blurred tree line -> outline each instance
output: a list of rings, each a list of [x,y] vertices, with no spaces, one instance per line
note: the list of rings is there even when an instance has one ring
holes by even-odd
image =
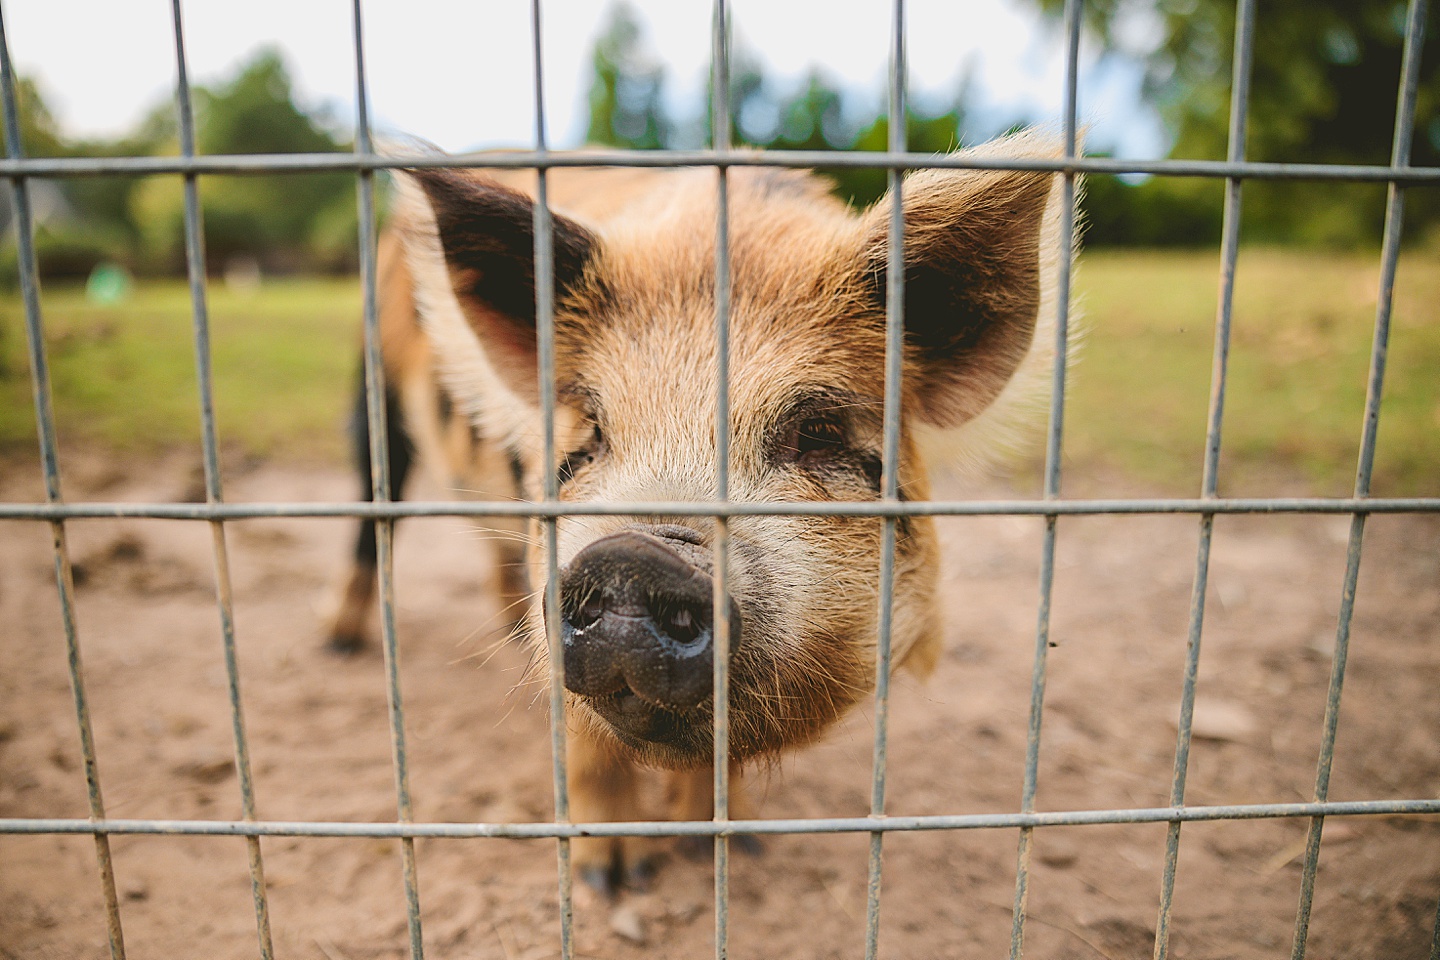
[[[1266,0],[1258,4],[1247,154],[1249,160],[1381,164],[1389,160],[1405,21],[1404,0]],[[1226,152],[1235,0],[1090,0],[1085,7],[1089,27],[1111,54],[1145,64],[1144,93],[1174,135],[1172,157],[1222,159]],[[240,260],[269,272],[342,271],[355,268],[356,212],[353,174],[340,173],[200,177],[208,266],[216,272]],[[179,177],[96,176],[32,181],[42,271],[49,276],[84,276],[98,262],[112,259],[142,274],[183,271],[183,186]],[[736,144],[787,150],[885,150],[889,138],[883,90],[857,94],[817,68],[796,85],[778,82],[742,42],[732,42],[731,139]],[[663,67],[647,48],[642,24],[629,6],[617,2],[593,50],[587,142],[639,149],[694,148],[710,142],[710,103],[676,105]],[[348,135],[334,119],[298,103],[287,68],[277,51],[265,50],[249,61],[227,83],[193,88],[198,150],[203,154],[349,151]],[[1088,177],[1085,201],[1088,245],[1212,245],[1220,235],[1223,182],[1209,179]],[[1244,188],[1243,236],[1252,241],[1349,248],[1379,244],[1385,185],[1251,180]],[[174,102],[159,103],[130,134],[112,141],[66,139],[34,83],[21,77],[18,87],[23,149],[30,156],[145,156],[180,152]],[[1005,131],[979,127],[964,80],[947,100],[915,98],[905,122],[912,151],[942,153]],[[1440,30],[1431,29],[1423,52],[1413,165],[1440,165]],[[1440,190],[1429,186],[1408,191],[1405,226],[1410,238],[1440,235]],[[884,192],[884,169],[826,168],[839,196],[860,206]],[[15,283],[13,231],[9,228],[9,194],[0,194],[0,285]],[[1029,0],[1056,18],[1064,0]]]
[[[734,36],[730,37],[730,143],[777,150],[885,151],[888,147],[889,125],[883,90],[871,104],[857,104],[822,70],[812,69],[797,88],[787,89],[765,74],[759,59]],[[666,102],[666,74],[646,48],[642,24],[628,5],[620,1],[611,8],[610,18],[592,53],[593,77],[589,97],[588,143],[636,149],[690,148],[709,145],[714,125],[709,87],[698,114],[677,118]],[[944,154],[957,148],[966,125],[965,102],[968,82],[963,82],[948,103],[912,103],[907,116],[907,145],[913,151]],[[856,205],[870,204],[886,192],[887,170],[872,168],[819,167],[819,171],[834,181],[837,195]]]
[[[352,173],[328,173],[203,176],[198,179],[209,269],[217,272],[238,261],[272,272],[335,272],[355,269],[357,253],[356,192]],[[96,176],[31,181],[37,254],[43,276],[83,277],[100,261],[116,261],[139,273],[172,274],[184,272],[183,180],[174,176]],[[229,154],[345,151],[351,147],[330,118],[298,105],[286,65],[275,50],[263,50],[242,66],[232,79],[214,87],[192,87],[198,154]],[[130,133],[116,140],[68,140],[62,135],[36,84],[23,77],[17,85],[22,147],[26,156],[59,157],[151,156],[180,154],[178,121],[173,100],[155,106]],[[0,260],[0,283],[16,283],[14,239],[8,237]],[[0,198],[0,221],[11,234],[9,195]]]
[[[1389,164],[1391,155],[1407,16],[1405,0],[1264,0],[1257,2],[1245,158],[1254,161],[1336,164]],[[1089,0],[1084,8],[1088,24],[1107,49],[1145,63],[1144,94],[1159,111],[1174,139],[1170,157],[1224,160],[1227,154],[1236,0]],[[1303,181],[1249,181],[1243,191],[1242,236],[1248,240],[1345,249],[1379,245],[1385,206],[1386,185]],[[1113,178],[1088,179],[1090,240],[1152,245],[1189,237],[1211,243],[1219,234],[1223,183],[1211,180],[1155,178],[1131,187]],[[1423,43],[1411,166],[1440,165],[1440,34],[1432,19]],[[1407,190],[1404,223],[1407,238],[1436,237],[1440,216],[1440,192],[1432,187]],[[1125,39],[1124,24],[1140,17],[1159,26],[1153,39]],[[1058,24],[1065,0],[1036,0]]]
[[[1404,0],[1265,0],[1257,5],[1247,148],[1248,160],[1338,164],[1389,164],[1406,17]],[[1084,7],[1091,29],[1110,53],[1144,63],[1144,93],[1174,136],[1171,158],[1226,158],[1235,0],[1090,0]],[[888,138],[881,96],[867,114],[854,114],[852,98],[816,71],[797,89],[779,90],[742,45],[732,42],[732,142],[770,149],[885,150]],[[1199,246],[1217,244],[1221,232],[1224,183],[1212,178],[1089,176],[1084,197],[1087,246]],[[694,146],[708,141],[708,104],[700,131],[687,129],[666,112],[664,72],[645,49],[640,22],[621,2],[595,49],[589,142],[642,149]],[[1379,246],[1386,194],[1384,184],[1251,181],[1244,188],[1242,234],[1245,240],[1344,249]],[[952,102],[928,115],[919,109],[907,117],[909,150],[942,153],[1006,131],[976,127],[966,109],[967,84],[962,84]],[[1424,44],[1412,166],[1440,165],[1440,30],[1431,29]],[[1440,189],[1408,190],[1405,225],[1407,238],[1435,235],[1440,218]],[[838,195],[861,205],[884,192],[884,170],[833,169]],[[1155,24],[1154,39],[1122,41],[1127,20]],[[1033,0],[1057,22],[1065,0]],[[1089,152],[1104,155],[1104,145],[1091,142]]]

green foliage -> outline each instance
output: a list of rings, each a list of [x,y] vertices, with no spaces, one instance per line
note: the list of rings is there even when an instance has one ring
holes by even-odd
[[[1246,155],[1251,160],[1282,162],[1384,164],[1390,161],[1406,19],[1404,0],[1266,0],[1257,4]],[[1146,59],[1146,90],[1175,135],[1172,157],[1223,159],[1227,151],[1236,4],[1227,0],[1092,0],[1085,8],[1091,24],[1105,41],[1115,44],[1120,20],[1142,13],[1159,18],[1162,38],[1151,48],[1127,51]],[[1267,242],[1293,241],[1320,247],[1378,246],[1385,201],[1385,189],[1363,184],[1318,189],[1304,181],[1254,181],[1244,185],[1243,236]],[[1440,164],[1440,31],[1429,29],[1422,49],[1412,165]],[[1412,189],[1407,197],[1405,226],[1409,237],[1417,237],[1440,224],[1440,191]],[[1036,0],[1044,8],[1058,15],[1064,0]],[[1144,203],[1144,192],[1118,194],[1127,203]]]
[[[914,152],[942,154],[951,152],[959,146],[959,136],[964,124],[964,114],[958,96],[955,104],[948,112],[932,115],[911,111],[907,113],[906,136],[907,149]],[[857,206],[864,206],[880,198],[888,187],[888,170],[876,168],[821,168],[821,172],[827,174],[837,182],[837,193]],[[887,150],[889,141],[889,117],[877,115],[844,149],[871,151]]]
[[[21,148],[23,155],[51,157],[66,155],[55,119],[38,86],[31,78],[19,77],[16,83],[16,96]],[[9,151],[8,135],[0,124],[0,148],[7,156]]]
[[[1118,177],[1094,175],[1084,181],[1084,240],[1087,247],[1120,246],[1143,247],[1195,247],[1218,244],[1222,226],[1224,183],[1213,179],[1152,177],[1132,184]]]
[[[785,90],[764,74],[761,63],[745,46],[732,38],[730,60],[730,143],[774,150],[833,151],[885,151],[888,147],[888,118],[878,111],[856,121],[843,90],[823,72],[813,69],[798,88]],[[591,114],[587,134],[588,142],[635,149],[681,148],[710,143],[714,123],[712,100],[707,94],[702,115],[689,123],[670,117],[665,110],[665,76],[645,47],[643,30],[633,11],[624,3],[617,3],[596,47],[589,99]],[[911,151],[945,153],[957,147],[964,120],[963,87],[950,106],[934,113],[912,109],[907,116],[907,145]],[[859,206],[872,203],[886,192],[887,172],[879,168],[821,168],[817,169],[835,182],[835,194]]]
[[[251,295],[216,286],[208,292],[218,434],[226,447],[250,455],[278,455],[340,459],[343,449],[343,426],[355,372],[360,297],[355,281],[273,281]],[[190,294],[183,281],[140,282],[128,299],[110,306],[91,303],[79,285],[46,285],[44,304],[53,401],[62,449],[69,443],[99,443],[124,451],[144,452],[199,443],[199,418]],[[0,450],[34,450],[35,430],[21,338],[0,353]],[[0,298],[0,329],[20,330],[24,319],[18,298]]]
[[[212,270],[237,257],[247,257],[278,270],[316,266],[311,255],[312,230],[331,209],[353,204],[354,178],[343,172],[204,177],[198,182],[208,262]],[[316,119],[296,105],[289,73],[277,52],[264,50],[248,63],[232,81],[215,90],[197,88],[194,94],[198,152],[205,154],[336,152],[347,148]],[[139,225],[143,263],[153,269],[175,271],[184,264],[184,196],[181,182],[168,177],[148,180],[132,194],[132,220]],[[149,125],[156,133],[165,132],[166,124],[157,117]]]
[[[640,41],[642,30],[639,20],[629,6],[622,3],[614,7],[607,28],[597,42],[592,55],[593,77],[589,95],[590,117],[586,138],[588,143],[630,146],[639,149],[655,149],[667,144],[671,130],[661,100],[664,84],[664,70],[644,54]]]
[[[354,269],[356,234],[351,230],[348,252],[336,239],[344,224],[355,222],[353,175],[332,173],[202,177],[199,181],[208,265],[217,270],[234,257],[252,258],[274,271]],[[178,178],[105,177],[56,180],[68,210],[36,228],[41,276],[64,277],[106,258],[145,272],[174,273],[184,269],[183,184]],[[328,152],[349,149],[323,118],[297,105],[288,71],[278,53],[266,49],[242,66],[233,79],[215,88],[193,87],[198,152],[205,154]],[[23,77],[19,83],[23,145],[27,155],[70,156],[137,156],[179,153],[179,133],[173,100],[156,105],[131,134],[115,141],[65,141],[37,86]],[[12,243],[0,252],[0,286],[14,286],[16,278]]]

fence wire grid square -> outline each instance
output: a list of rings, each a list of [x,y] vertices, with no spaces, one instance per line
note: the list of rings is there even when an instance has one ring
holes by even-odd
[[[398,838],[401,844],[410,956],[425,956],[414,845],[416,838],[552,838],[557,841],[560,955],[574,956],[569,845],[573,837],[677,836],[714,837],[715,956],[728,956],[728,842],[734,834],[856,833],[869,835],[865,957],[877,956],[885,833],[902,831],[1014,829],[1019,831],[1010,956],[1022,956],[1033,830],[1057,825],[1167,823],[1168,829],[1154,957],[1170,956],[1170,920],[1181,829],[1186,822],[1272,818],[1309,819],[1291,957],[1304,958],[1325,817],[1337,815],[1440,814],[1438,799],[1332,802],[1327,799],[1365,524],[1370,513],[1440,513],[1440,498],[1375,498],[1369,495],[1406,186],[1440,184],[1440,168],[1409,165],[1428,0],[1409,0],[1391,162],[1383,166],[1247,162],[1245,137],[1257,0],[1237,2],[1227,159],[1135,161],[1083,156],[1077,141],[1077,70],[1083,0],[1065,2],[1064,156],[1055,160],[940,157],[907,152],[904,123],[891,123],[885,152],[738,151],[731,148],[726,1],[714,0],[712,29],[713,148],[687,151],[551,153],[545,138],[540,0],[530,2],[536,148],[480,155],[396,159],[375,152],[368,109],[361,0],[351,0],[358,126],[354,154],[198,155],[180,0],[172,2],[181,155],[174,157],[25,158],[21,151],[16,83],[0,4],[0,86],[8,151],[0,166],[12,196],[46,502],[0,504],[0,518],[49,524],[73,697],[88,789],[89,819],[0,819],[0,833],[93,836],[113,959],[127,956],[108,838],[127,833],[243,837],[248,845],[259,957],[274,957],[260,837]],[[534,225],[540,379],[547,463],[555,454],[552,217],[546,202],[546,170],[567,166],[706,167],[715,170],[718,199],[716,274],[718,358],[716,500],[711,502],[559,503],[553,471],[536,502],[395,502],[390,499],[376,298],[376,172],[422,165],[535,169],[539,173]],[[1042,497],[1031,501],[900,501],[897,480],[903,318],[902,203],[894,203],[889,227],[882,493],[879,501],[817,504],[741,503],[728,501],[729,284],[727,170],[736,166],[806,167],[885,167],[895,197],[905,171],[930,167],[1053,171],[1062,177],[1063,214],[1055,353]],[[372,502],[229,503],[224,500],[215,429],[203,238],[196,179],[203,174],[353,171],[358,191]],[[62,497],[35,253],[29,178],[168,174],[183,177],[185,243],[199,387],[206,500],[203,504],[67,502]],[[1059,492],[1069,322],[1071,250],[1076,228],[1076,177],[1088,173],[1184,176],[1225,180],[1220,286],[1201,496],[1193,499],[1064,499]],[[556,522],[561,517],[606,514],[712,517],[715,524],[715,710],[714,817],[712,821],[575,823],[569,818],[557,616]],[[423,823],[413,818],[397,657],[392,544],[394,521],[403,516],[535,516],[541,524],[549,574],[544,599],[552,668],[549,690],[555,819],[547,823]],[[1346,498],[1229,498],[1216,495],[1243,181],[1249,179],[1371,182],[1388,184],[1378,300],[1354,496]],[[729,518],[764,514],[875,517],[883,519],[872,792],[868,817],[731,820],[728,809]],[[258,817],[241,702],[226,533],[227,521],[275,517],[356,517],[377,522],[382,635],[397,811],[394,822],[273,821]],[[896,817],[885,815],[891,612],[897,519],[909,516],[1003,515],[1045,518],[1023,792],[1016,812]],[[105,813],[81,661],[66,524],[89,518],[156,518],[201,521],[210,527],[242,820],[116,820]],[[1200,525],[1170,803],[1166,807],[1036,812],[1035,803],[1058,517],[1103,514],[1192,514]],[[1337,514],[1351,517],[1342,594],[1312,802],[1189,807],[1185,795],[1213,524],[1216,514]],[[888,116],[905,116],[905,4],[892,0]],[[1430,958],[1440,960],[1439,913]]]

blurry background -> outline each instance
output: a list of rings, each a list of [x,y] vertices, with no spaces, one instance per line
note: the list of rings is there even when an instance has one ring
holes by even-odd
[[[33,179],[44,319],[66,496],[77,501],[163,502],[204,499],[190,296],[183,277],[180,176]],[[343,448],[361,342],[354,175],[202,176],[217,414],[230,501],[343,501],[359,492]],[[1200,483],[1216,307],[1223,183],[1191,178],[1089,176],[1086,239],[1074,287],[1085,318],[1066,394],[1065,496],[1197,495]],[[1246,182],[1219,486],[1223,495],[1349,495],[1353,487],[1379,281],[1384,186]],[[92,519],[66,525],[106,809],[111,817],[239,818],[208,524]],[[1196,517],[1124,515],[1060,519],[1037,809],[1151,808],[1169,803],[1195,571]],[[1201,805],[1310,800],[1330,686],[1351,518],[1343,515],[1217,516],[1185,802]],[[289,519],[226,525],[259,814],[268,819],[393,820],[396,800],[379,647],[342,661],[322,651],[323,600],[354,537],[354,521]],[[396,589],[415,814],[421,822],[546,821],[553,811],[544,701],[525,681],[529,651],[503,641],[506,615],[487,599],[481,530],[453,518],[412,519],[399,527]],[[1044,519],[1010,516],[941,518],[945,653],[928,685],[896,677],[886,807],[894,815],[1012,812],[1023,793]],[[1367,523],[1329,798],[1372,801],[1440,796],[1440,516],[1372,515]],[[24,151],[30,155],[177,154],[174,51],[167,0],[0,0],[21,80]],[[349,151],[355,132],[350,0],[186,0],[187,40],[202,152]],[[709,2],[544,0],[546,91],[551,145],[697,146],[706,140]],[[1405,9],[1401,0],[1259,0],[1248,154],[1252,159],[1385,164],[1390,151]],[[367,68],[377,128],[459,150],[534,143],[527,0],[364,0]],[[1141,158],[1225,156],[1234,0],[1087,0],[1078,91],[1089,151]],[[768,147],[870,149],[882,146],[888,1],[734,0],[735,139]],[[1061,116],[1064,60],[1056,0],[908,0],[912,148],[938,152]],[[87,817],[48,525],[13,521],[0,531],[0,817]],[[1378,960],[1430,955],[1440,874],[1437,817],[1328,818],[1316,886],[1310,956]],[[1167,826],[1159,823],[1037,830],[1025,942],[1034,957],[1151,956]],[[1178,867],[1171,947],[1175,956],[1275,958],[1292,939],[1308,823],[1275,819],[1186,824]],[[887,835],[881,939],[885,957],[1002,956],[1010,942],[1016,859],[1014,830]],[[270,836],[262,844],[278,956],[400,960],[408,942],[395,843]],[[426,939],[434,956],[518,960],[556,956],[556,859],[549,842],[417,842]],[[132,956],[254,956],[255,923],[245,847],[234,837],[111,837]],[[765,858],[732,857],[732,957],[852,957],[863,933],[868,836],[776,836]],[[1409,188],[1373,493],[1440,496],[1440,186]],[[106,927],[91,837],[0,835],[0,957],[101,957]],[[577,903],[577,956],[708,956],[715,899],[708,865],[672,861],[651,894]],[[759,771],[765,816],[864,815],[871,800],[872,715],[862,709],[818,746]],[[43,500],[7,183],[0,186],[0,501]],[[1412,163],[1440,163],[1440,25],[1432,2]],[[1027,496],[1039,491],[1039,442],[1001,480],[940,495]],[[836,181],[841,197],[867,203],[885,177],[862,169]]]
[[[1378,276],[1384,185],[1254,181],[1245,186],[1224,484],[1229,492],[1275,492],[1275,484],[1343,495],[1352,481]],[[1090,176],[1085,187],[1086,253],[1077,284],[1090,329],[1075,378],[1066,452],[1101,478],[1182,491],[1197,486],[1213,325],[1223,182],[1190,178]],[[338,426],[355,360],[357,214],[353,174],[200,178],[212,294],[222,436],[241,453],[339,455]],[[197,432],[183,252],[181,180],[114,176],[31,181],[61,434],[136,450],[188,443]],[[7,34],[19,70],[23,151],[30,156],[160,155],[178,153],[170,5],[20,1],[5,6]],[[239,18],[220,4],[186,6],[187,45],[202,154],[350,151],[356,100],[349,2],[262,0]],[[1247,154],[1251,160],[1385,164],[1389,157],[1406,9],[1400,0],[1269,0],[1260,4]],[[702,146],[708,141],[709,5],[636,0],[606,5],[567,0],[545,4],[545,87],[552,145],[610,144],[641,149]],[[1078,94],[1091,154],[1222,159],[1225,154],[1234,9],[1230,0],[1099,0],[1088,4]],[[377,129],[458,151],[534,143],[528,3],[469,5],[429,0],[365,4],[367,74]],[[883,150],[889,5],[740,0],[733,4],[732,111],[735,141],[776,149]],[[908,5],[912,150],[943,152],[1031,123],[1059,123],[1064,60],[1058,0],[990,0],[962,5],[914,0]],[[1376,492],[1436,492],[1440,454],[1440,323],[1440,190],[1409,189],[1394,335]],[[0,201],[0,386],[0,444],[31,449],[33,435],[8,193]],[[1425,48],[1413,165],[1440,163],[1440,44],[1433,29]],[[840,197],[865,205],[883,192],[884,170],[831,171]],[[138,384],[143,384],[148,416],[133,416]]]

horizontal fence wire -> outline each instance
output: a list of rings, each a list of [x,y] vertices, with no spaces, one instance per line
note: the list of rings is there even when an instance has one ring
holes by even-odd
[[[379,822],[210,820],[17,818],[1,821],[3,832],[20,834],[189,835],[402,838],[468,838],[535,839],[597,837],[672,837],[753,834],[782,835],[1008,829],[1128,824],[1335,817],[1404,817],[1440,815],[1440,799],[1381,800],[1049,811],[983,814],[732,820],[721,823],[710,821],[625,821],[578,823],[540,822]]]
[[[90,800],[90,818],[0,818],[0,835],[90,835],[95,841],[112,958],[125,956],[108,838],[121,835],[233,836],[247,839],[261,957],[272,955],[260,837],[399,838],[411,960],[424,958],[414,841],[421,838],[557,840],[561,957],[573,955],[570,842],[579,838],[714,837],[717,960],[728,953],[728,840],[735,835],[864,833],[870,838],[865,955],[878,955],[882,838],[892,832],[1016,829],[1020,833],[1011,956],[1021,957],[1032,830],[1066,826],[1165,823],[1169,828],[1154,956],[1166,958],[1181,824],[1222,820],[1309,819],[1292,959],[1303,959],[1324,821],[1330,817],[1440,816],[1440,799],[1327,801],[1365,521],[1372,514],[1440,514],[1440,497],[1369,497],[1405,188],[1440,185],[1440,168],[1409,165],[1427,0],[1410,0],[1393,154],[1389,164],[1278,163],[1244,160],[1244,132],[1256,3],[1238,0],[1229,150],[1225,160],[1181,159],[1148,160],[1083,156],[1077,144],[1077,66],[1082,2],[1066,2],[1065,155],[1054,158],[936,156],[906,150],[904,115],[904,2],[893,0],[889,149],[874,152],[738,151],[731,148],[726,3],[715,0],[712,33],[712,141],[709,149],[654,151],[607,149],[575,153],[551,153],[545,135],[540,0],[532,0],[536,148],[454,156],[376,153],[369,129],[360,0],[352,0],[358,112],[356,143],[352,152],[196,156],[179,1],[173,0],[182,155],[157,157],[24,157],[20,152],[14,80],[0,16],[0,70],[8,148],[0,169],[14,200],[19,263],[46,490],[45,502],[0,504],[0,521],[39,521],[51,525],[70,676]],[[539,172],[534,224],[538,357],[547,462],[554,460],[553,225],[545,171],[596,166],[643,168],[699,167],[716,169],[717,500],[562,503],[550,471],[538,502],[437,501],[407,504],[390,500],[376,289],[374,176],[381,171],[420,167],[525,169]],[[729,246],[727,170],[737,167],[886,169],[893,199],[887,272],[887,338],[882,497],[878,501],[809,503],[751,502],[729,500]],[[1037,171],[1061,174],[1064,210],[1054,378],[1042,499],[903,502],[898,491],[900,336],[903,326],[902,177],[916,169]],[[358,191],[372,501],[224,502],[213,408],[198,176],[354,172]],[[64,502],[61,496],[27,185],[29,178],[183,176],[187,259],[193,306],[206,484],[205,503]],[[1069,280],[1076,178],[1126,174],[1227,180],[1220,295],[1202,493],[1198,498],[1063,499],[1060,494]],[[714,818],[709,821],[571,822],[569,807],[558,613],[557,523],[561,517],[711,517],[715,522],[715,691]],[[1355,492],[1351,497],[1222,498],[1217,480],[1242,180],[1384,183],[1389,189],[1374,342]],[[544,532],[555,819],[531,823],[414,822],[410,795],[396,635],[392,541],[395,520],[423,516],[536,518]],[[870,816],[730,820],[728,748],[729,520],[759,516],[883,518],[875,742]],[[376,523],[383,646],[397,804],[394,822],[265,821],[257,815],[242,713],[224,523],[275,518],[358,518]],[[1017,812],[896,817],[884,815],[890,606],[896,521],[923,516],[1011,516],[1043,518],[1046,524],[1024,790]],[[80,658],[65,523],[91,519],[191,520],[212,524],[217,591],[243,810],[241,820],[114,819],[105,814]],[[1034,810],[1057,519],[1063,516],[1173,515],[1198,515],[1201,523],[1170,806],[1044,811]],[[1184,793],[1211,539],[1215,515],[1349,515],[1353,520],[1313,802],[1186,806]],[[1431,958],[1440,960],[1439,915]]]
[[[1079,156],[1061,159],[983,157],[918,153],[801,151],[776,150],[720,153],[708,150],[635,151],[629,150],[599,150],[570,153],[507,151],[480,154],[387,156],[375,154],[303,153],[136,157],[14,158],[0,160],[0,178],[183,174],[262,174],[436,168],[549,169],[606,166],[641,168],[707,167],[848,168],[1018,170],[1083,174],[1146,174],[1163,177],[1380,182],[1419,185],[1440,183],[1440,167],[1192,160],[1150,160]]]
[[[758,502],[649,501],[537,502],[467,501],[388,502],[357,501],[180,503],[119,502],[46,503],[0,503],[0,520],[151,519],[202,521],[293,518],[516,517],[617,516],[676,516],[699,517],[773,516],[844,517],[991,516],[1210,514],[1413,514],[1440,513],[1440,497],[1276,498],[1173,498],[1029,500]]]

